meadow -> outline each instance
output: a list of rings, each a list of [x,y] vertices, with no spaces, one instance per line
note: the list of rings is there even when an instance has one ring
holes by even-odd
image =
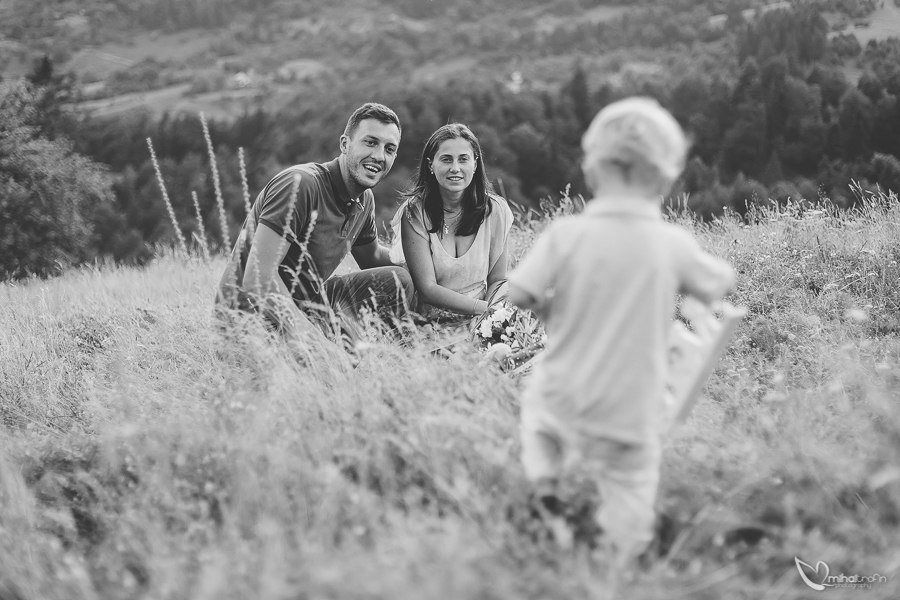
[[[711,599],[896,598],[900,595],[900,251],[900,208],[896,196],[860,191],[866,201],[853,213],[791,205],[751,211],[749,223],[730,215],[706,225],[679,211],[668,217],[693,230],[705,248],[733,263],[740,277],[732,302],[750,309],[690,420],[667,439],[662,475],[659,536],[641,568],[629,577],[614,572],[598,551],[588,516],[601,501],[582,473],[574,473],[565,488],[577,544],[562,551],[537,515],[518,458],[517,426],[519,378],[503,372],[467,345],[435,356],[424,335],[399,344],[375,337],[352,369],[299,359],[251,320],[223,330],[212,320],[212,298],[225,261],[163,251],[144,269],[97,265],[49,279],[0,284],[0,599],[183,598],[409,598],[707,598]],[[870,589],[833,588],[816,593],[801,581],[794,557],[814,565],[823,560],[833,574],[883,575]],[[520,220],[514,231],[513,256],[520,256],[558,210]]]

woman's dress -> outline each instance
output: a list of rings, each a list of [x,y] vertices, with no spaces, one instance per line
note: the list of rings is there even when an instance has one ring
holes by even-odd
[[[428,232],[420,201],[416,198],[406,201],[391,220],[395,238],[391,250],[391,257],[397,265],[405,263],[400,237],[401,220],[406,217],[415,234],[428,240],[437,284],[474,299],[485,300],[488,275],[505,250],[513,219],[513,215],[504,198],[491,194],[492,210],[476,233],[471,247],[459,257],[452,256],[444,247],[438,234]],[[439,315],[446,312],[421,302],[417,311],[427,317]]]

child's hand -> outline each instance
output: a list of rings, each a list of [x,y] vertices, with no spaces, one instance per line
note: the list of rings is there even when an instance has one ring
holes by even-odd
[[[511,282],[509,286],[509,291],[507,299],[512,304],[524,309],[530,309],[534,308],[537,302],[536,298],[529,293]]]

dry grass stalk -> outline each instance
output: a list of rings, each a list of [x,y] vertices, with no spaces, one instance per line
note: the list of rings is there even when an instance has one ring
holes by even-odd
[[[317,220],[317,211],[313,210],[310,215],[310,223],[303,240],[300,245],[301,251],[298,263],[298,270],[293,273],[292,284],[290,290],[292,296],[299,282],[299,270],[304,260],[307,256],[309,241]],[[322,283],[317,280],[318,285]]]
[[[213,179],[215,194],[221,223],[222,241],[223,249],[229,245],[230,237],[224,201],[221,190],[220,181],[214,149],[206,120],[204,115],[201,111],[200,118],[207,147]]]
[[[291,194],[289,200],[288,208],[285,214],[288,215],[288,219],[284,227],[278,251],[275,255],[280,256],[285,252],[286,248],[289,243],[288,238],[289,235],[295,239],[297,238],[292,234],[290,226],[293,218],[295,205],[297,201],[301,176],[299,173],[295,173],[293,178]],[[277,270],[278,265],[274,266]]]
[[[191,193],[197,217],[198,227],[198,239],[203,256],[206,261],[210,261],[210,254],[206,234],[199,202],[196,192],[192,191]]]
[[[244,150],[241,146],[238,153],[239,157],[240,172],[245,210],[247,215],[251,214],[252,207],[247,176],[244,152]]]
[[[181,231],[172,205],[165,186],[164,181],[158,161],[153,147],[151,138],[147,137],[147,143],[151,156],[151,160],[157,176],[157,180],[171,220],[179,243],[180,248],[185,256],[188,254],[187,245],[184,237]]]

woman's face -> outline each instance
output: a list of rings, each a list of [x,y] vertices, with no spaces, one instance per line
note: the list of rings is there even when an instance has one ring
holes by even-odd
[[[474,150],[469,142],[462,138],[453,138],[444,141],[439,145],[431,162],[431,167],[440,187],[447,192],[460,193],[464,191],[472,181],[476,170],[476,163]]]

